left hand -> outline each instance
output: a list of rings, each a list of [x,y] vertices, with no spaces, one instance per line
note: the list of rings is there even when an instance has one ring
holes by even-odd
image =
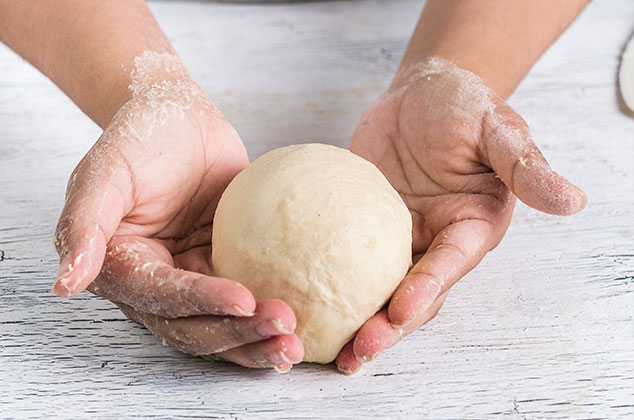
[[[282,373],[303,358],[303,345],[295,334],[296,318],[290,306],[279,300],[257,301],[247,288],[233,280],[215,276],[210,263],[212,225],[216,206],[225,187],[248,163],[248,156],[237,132],[206,97],[176,56],[149,52],[142,56],[141,63],[151,63],[150,68],[139,65],[132,77],[132,96],[114,116],[101,137],[75,169],[68,186],[65,206],[58,224],[56,243],[62,261],[53,291],[64,298],[72,296],[86,289],[115,303],[125,315],[145,326],[165,343],[188,354],[220,358],[253,368],[274,368]]]
[[[473,73],[450,66],[439,68],[422,66],[414,73],[400,79],[364,113],[351,139],[350,150],[375,164],[399,193],[410,210],[413,222],[413,252],[415,264],[399,285],[387,307],[381,310],[365,323],[354,338],[341,351],[336,361],[341,372],[354,373],[365,363],[434,317],[443,303],[451,286],[479,263],[486,253],[500,242],[510,222],[516,196],[531,207],[550,214],[569,215],[580,211],[585,205],[584,193],[552,170],[533,141],[525,121]]]

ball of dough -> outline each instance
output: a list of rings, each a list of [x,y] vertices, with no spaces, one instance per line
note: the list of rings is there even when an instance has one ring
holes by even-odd
[[[400,196],[373,164],[345,149],[323,144],[306,144],[284,147],[267,153],[254,161],[231,182],[220,199],[214,218],[212,240],[212,263],[216,274],[242,283],[259,299],[278,298],[291,305],[298,319],[296,333],[303,342],[305,350],[304,361],[323,363],[331,362],[364,322],[384,305],[406,273],[411,263],[411,216]]]

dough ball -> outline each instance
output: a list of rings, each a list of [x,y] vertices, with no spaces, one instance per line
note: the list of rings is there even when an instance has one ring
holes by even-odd
[[[378,169],[371,163],[345,149],[321,144],[307,144],[284,147],[267,153],[256,160],[234,178],[221,197],[214,218],[212,240],[212,263],[216,275],[237,281],[249,288],[257,299],[279,298],[289,304],[295,312],[298,322],[296,332],[305,346],[304,361],[323,363],[331,362],[364,322],[385,304],[405,275],[411,263],[411,215],[401,198]]]

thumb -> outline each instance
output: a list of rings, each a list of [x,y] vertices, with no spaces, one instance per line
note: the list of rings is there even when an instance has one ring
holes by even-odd
[[[586,205],[586,197],[582,190],[551,169],[544,157],[531,138],[530,132],[525,122],[512,108],[499,98],[494,99],[495,108],[486,114],[483,121],[483,132],[481,142],[481,152],[488,166],[492,168],[512,192],[524,203],[543,212],[556,215],[569,215],[579,212]]]
[[[62,297],[69,297],[77,294],[86,288],[96,277],[100,271],[103,263],[107,244],[128,209],[131,196],[131,184],[128,170],[122,170],[120,161],[101,151],[99,141],[79,164],[73,173],[68,184],[65,203],[56,230],[54,242],[60,257],[60,265],[52,291]]]

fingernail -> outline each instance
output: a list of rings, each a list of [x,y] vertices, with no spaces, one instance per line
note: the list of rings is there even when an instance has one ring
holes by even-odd
[[[284,353],[280,351],[277,351],[270,354],[269,359],[272,362],[277,365],[290,364],[292,364],[288,358]]]
[[[290,360],[290,358],[282,351],[275,351],[277,352],[273,352],[269,357],[269,360],[277,365],[290,364],[295,364],[300,362],[302,360],[294,361]]]
[[[409,321],[408,322],[400,324],[390,323],[390,327],[394,330],[396,330],[400,337],[404,335],[404,331]]]
[[[293,329],[288,328],[282,324],[282,322],[278,319],[273,319],[272,322],[280,333],[283,334],[291,334],[293,333]]]
[[[361,363],[366,363],[371,361],[378,356],[379,353],[376,353],[372,355],[364,355],[358,356],[360,355],[355,354],[355,358]]]
[[[275,371],[276,371],[279,373],[286,373],[291,370],[292,366],[292,364],[280,364],[275,366],[274,367]]]
[[[346,375],[351,375],[356,373],[361,369],[362,365],[354,369],[345,369],[341,367],[337,366],[337,367],[339,371],[340,372]]]
[[[293,364],[293,363],[286,355],[283,351],[279,351],[278,354],[280,358],[281,358],[284,363]]]
[[[69,284],[70,280],[69,275],[71,274],[72,270],[65,269],[64,272],[60,273],[57,278],[52,287],[51,291],[55,294],[61,297],[70,297],[73,293],[73,288]]]
[[[580,209],[581,210],[585,208],[587,204],[588,201],[587,196],[584,191],[577,187],[576,187],[582,197],[582,203]]]
[[[72,291],[68,288],[67,283],[69,279],[66,277],[61,277],[55,281],[52,287],[51,292],[55,294],[60,297],[66,298],[72,296]]]
[[[404,329],[408,321],[404,322],[399,324],[390,322],[390,324],[391,328],[395,330],[399,330]]]
[[[293,333],[286,328],[285,328],[281,322],[276,319],[268,320],[257,325],[256,330],[259,334],[266,337],[278,335],[283,334],[289,334]]]
[[[61,297],[69,297],[74,294],[76,288],[76,284],[70,284],[70,276],[80,263],[84,257],[86,253],[82,252],[73,259],[69,252],[60,263],[60,267],[57,274],[57,279],[54,283],[51,291]]]
[[[250,312],[245,310],[239,306],[234,304],[229,307],[232,308],[226,311],[226,312],[232,315],[247,317],[251,317],[254,316],[254,312]]]

